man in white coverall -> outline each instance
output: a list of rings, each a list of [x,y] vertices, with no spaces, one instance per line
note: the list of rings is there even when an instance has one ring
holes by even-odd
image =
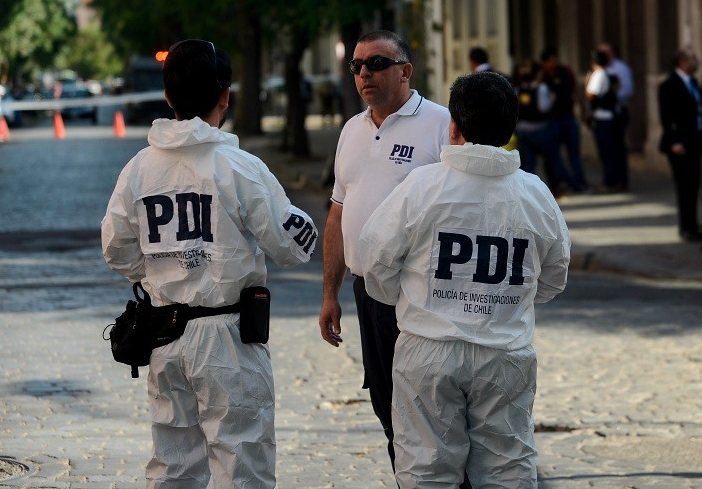
[[[284,267],[307,262],[315,246],[317,231],[308,215],[290,204],[282,187],[260,159],[240,149],[237,136],[221,131],[230,96],[231,66],[227,53],[204,40],[185,40],[171,47],[163,68],[166,97],[176,116],[175,120],[157,119],[148,133],[149,147],[139,152],[121,172],[102,224],[103,254],[110,268],[133,282],[140,281],[156,307],[175,303],[216,308],[238,303],[242,288],[266,285],[265,254]],[[211,476],[214,488],[273,488],[275,481],[274,387],[268,344],[241,342],[239,331],[239,314],[233,313],[191,319],[180,339],[152,351],[147,384],[152,417],[153,451],[146,469],[147,488],[205,489]]]
[[[364,374],[363,388],[368,388],[372,405],[388,440],[388,451],[392,464],[394,459],[390,404],[392,392],[392,356],[398,331],[394,307],[377,302],[365,293],[357,243],[361,228],[380,202],[416,167],[436,163],[439,159],[441,145],[448,143],[448,126],[450,118],[447,109],[426,99],[409,87],[413,70],[409,47],[404,39],[393,32],[380,30],[366,34],[358,40],[350,65],[358,92],[368,106],[367,110],[351,118],[343,128],[337,147],[335,162],[335,183],[325,228],[323,245],[324,265],[323,302],[319,318],[319,325],[323,339],[336,347],[341,341],[341,310],[339,294],[347,268],[356,277],[353,286],[360,329]]]
[[[497,73],[479,73],[460,77],[452,85],[449,104],[451,145],[442,148],[441,164],[415,169],[370,216],[360,236],[360,254],[367,292],[383,303],[396,304],[399,330],[393,364],[392,422],[395,431],[396,479],[401,488],[458,487],[467,471],[472,488],[537,488],[536,456],[532,410],[536,387],[536,355],[531,345],[535,326],[534,303],[548,301],[565,288],[571,246],[566,223],[549,189],[537,176],[520,170],[519,152],[499,148],[508,141],[517,121],[517,96],[508,81]]]

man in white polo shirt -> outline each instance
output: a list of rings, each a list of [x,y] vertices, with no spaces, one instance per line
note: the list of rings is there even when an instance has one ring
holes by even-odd
[[[358,250],[358,243],[361,229],[372,212],[414,168],[439,161],[441,146],[448,143],[448,128],[450,117],[447,109],[428,100],[410,88],[409,83],[413,69],[408,45],[399,35],[388,31],[375,31],[361,37],[358,42],[350,66],[359,93],[368,106],[367,110],[350,119],[343,128],[337,147],[335,163],[335,182],[323,240],[324,272],[323,303],[319,320],[322,338],[336,347],[341,341],[341,309],[338,297],[347,267],[355,277],[354,290],[361,333],[362,352],[365,375],[363,387],[368,388],[374,411],[380,420],[389,441],[388,450],[394,468],[393,434],[391,420],[392,377],[391,372],[394,347],[398,332],[394,307],[376,301],[368,296],[365,290]]]

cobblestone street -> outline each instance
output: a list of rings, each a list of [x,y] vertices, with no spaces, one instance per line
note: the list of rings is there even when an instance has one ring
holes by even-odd
[[[126,282],[106,268],[99,249],[99,223],[118,173],[131,155],[146,144],[142,134],[116,141],[94,129],[85,129],[87,136],[57,142],[21,135],[0,148],[0,332],[3,358],[0,364],[0,487],[74,489],[140,489],[151,443],[145,377],[131,380],[128,367],[114,362],[101,332],[121,311],[132,290]],[[610,488],[702,488],[702,280],[698,280],[700,246],[675,243],[664,236],[675,225],[671,199],[650,194],[651,205],[626,207],[642,213],[617,221],[600,210],[608,201],[570,199],[562,203],[566,217],[572,216],[575,259],[566,291],[550,303],[537,308],[538,395],[535,408],[541,489]],[[396,487],[385,449],[385,441],[362,384],[360,344],[350,282],[342,290],[344,344],[336,350],[321,340],[317,322],[321,298],[321,252],[319,248],[310,264],[290,270],[270,266],[269,286],[272,292],[271,348],[276,386],[277,475],[279,488],[347,488]],[[671,276],[646,276],[635,269],[625,274],[627,259],[634,260],[653,244],[630,245],[625,253],[614,241],[616,225],[649,229],[651,219],[657,226],[647,240],[655,244],[657,236],[676,261],[664,267]],[[326,199],[322,193],[290,189],[291,199],[310,214],[323,229]],[[2,480],[7,460],[25,463],[30,473]],[[589,252],[601,266],[584,265]],[[641,186],[633,198],[650,199]],[[616,259],[617,266],[608,267],[605,258]],[[289,173],[277,172],[288,182]]]

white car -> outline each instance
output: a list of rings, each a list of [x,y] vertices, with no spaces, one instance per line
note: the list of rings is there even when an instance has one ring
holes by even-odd
[[[5,102],[9,100],[14,100],[9,90],[5,86],[0,85],[0,115],[4,116],[7,123],[9,127],[15,127],[16,125],[18,113],[15,112],[14,109],[10,108]]]

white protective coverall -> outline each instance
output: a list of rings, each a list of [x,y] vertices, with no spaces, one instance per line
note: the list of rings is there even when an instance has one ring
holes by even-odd
[[[308,215],[290,204],[282,187],[260,159],[238,148],[238,138],[197,119],[179,121],[158,118],[148,134],[149,147],[139,152],[122,170],[102,223],[103,254],[109,266],[132,282],[141,281],[156,307],[177,302],[194,306],[219,307],[238,302],[242,288],[266,283],[265,253],[279,265],[290,266],[308,261],[316,243],[317,231]],[[274,388],[268,345],[241,343],[238,313],[192,319],[181,338],[152,352],[148,382],[148,390],[152,416],[153,454],[147,468],[147,487],[172,488],[206,488],[211,473],[215,488],[271,488],[275,483]]]
[[[533,436],[532,409],[536,386],[536,356],[531,346],[534,330],[534,302],[547,302],[565,288],[571,245],[565,221],[548,187],[536,176],[520,170],[519,152],[488,146],[467,144],[442,147],[441,163],[415,169],[374,212],[362,230],[360,242],[363,271],[367,293],[383,303],[396,304],[400,336],[396,345],[393,367],[393,426],[395,431],[396,477],[401,488],[456,487],[463,481],[464,467],[473,487],[536,487],[536,454]]]

